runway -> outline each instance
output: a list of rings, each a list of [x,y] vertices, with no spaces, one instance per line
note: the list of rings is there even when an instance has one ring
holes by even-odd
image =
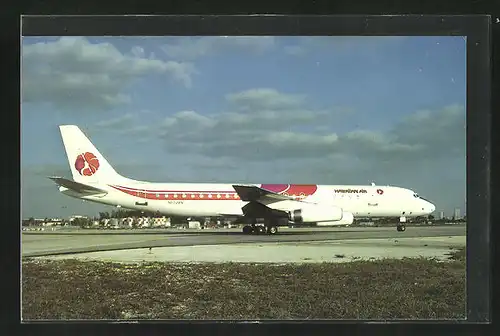
[[[389,257],[393,254],[400,258],[409,254],[423,255],[440,253],[465,244],[466,225],[445,225],[447,226],[407,227],[406,232],[397,232],[394,227],[316,228],[280,228],[279,235],[243,235],[240,229],[192,230],[129,230],[125,231],[83,230],[72,232],[57,231],[31,232],[22,232],[22,257],[50,256],[106,259],[126,261],[148,260],[167,261],[227,261],[282,262],[305,261],[326,261],[332,259],[346,259],[338,255],[352,255],[353,259],[358,255]]]

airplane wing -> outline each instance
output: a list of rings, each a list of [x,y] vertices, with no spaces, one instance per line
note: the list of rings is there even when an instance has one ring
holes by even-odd
[[[52,180],[58,185],[69,189],[78,193],[89,195],[107,194],[108,192],[104,190],[88,185],[76,182],[65,178],[59,177],[48,177]]]
[[[291,201],[294,203],[298,203],[303,204],[304,202],[291,197],[280,194],[252,185],[232,185],[242,201],[250,202],[242,208],[237,210],[235,208],[234,212],[226,210],[224,214],[219,215],[226,216],[253,216],[257,217],[261,215],[265,216],[269,214],[278,217],[288,217],[287,210],[281,206],[277,207],[273,204],[280,201]]]
[[[233,185],[233,187],[242,201],[248,201],[252,202],[263,201],[267,200],[270,201],[282,201],[286,200],[297,201],[294,198],[287,196],[275,193],[265,189],[256,186],[248,185]]]

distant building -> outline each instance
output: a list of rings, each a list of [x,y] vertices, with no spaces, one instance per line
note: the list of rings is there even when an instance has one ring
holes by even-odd
[[[454,213],[454,219],[459,219],[461,218],[460,209],[461,208],[455,208]]]
[[[69,222],[73,222],[75,219],[79,218],[84,219],[88,219],[88,217],[87,216],[77,215],[73,215],[69,217]]]
[[[140,227],[149,227],[149,217],[141,217],[137,218],[137,226]]]
[[[122,225],[123,227],[132,228],[134,223],[134,218],[130,217],[126,217],[121,220],[122,221]]]
[[[109,226],[112,228],[119,228],[120,226],[119,227],[119,222],[117,218],[111,218],[109,221]]]
[[[170,227],[171,225],[170,218],[166,218],[165,216],[161,217],[156,217],[152,219],[153,221],[152,226],[155,227]]]
[[[439,219],[441,219],[441,220],[445,218],[444,213],[444,211],[440,211],[439,214]]]
[[[188,224],[188,228],[191,229],[201,229],[201,223],[198,221],[189,221]]]
[[[42,224],[44,226],[53,226],[57,225],[62,226],[64,223],[62,219],[56,218],[52,218],[54,219],[49,219]]]

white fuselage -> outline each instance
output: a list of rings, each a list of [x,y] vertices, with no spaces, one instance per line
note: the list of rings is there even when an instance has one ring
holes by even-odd
[[[212,217],[228,215],[243,216],[242,207],[248,203],[240,199],[231,184],[174,184],[152,183],[129,180],[129,184],[123,180],[121,184],[91,184],[94,186],[107,191],[107,195],[83,196],[61,186],[60,191],[71,196],[109,205],[132,209],[142,210],[146,212],[156,212],[172,216],[201,217]],[[431,214],[435,209],[434,205],[428,201],[421,198],[411,190],[392,186],[330,185],[269,185],[255,184],[256,186],[293,197],[304,202],[339,207],[344,211],[349,212],[355,217],[413,217]],[[274,202],[273,208],[286,210],[298,206],[287,204],[289,201]]]
[[[59,177],[51,177],[62,193],[73,197],[109,205],[172,216],[191,217],[244,217],[253,221],[259,217],[267,220],[270,233],[275,232],[274,228],[285,218],[294,223],[332,223],[336,225],[351,224],[354,217],[400,217],[401,222],[406,221],[405,217],[414,217],[428,214],[434,211],[434,205],[416,194],[412,190],[389,186],[370,186],[275,184],[248,184],[244,185],[232,184],[182,183],[155,183],[133,180],[118,174],[104,157],[76,125],[59,125],[60,131],[74,181]]]

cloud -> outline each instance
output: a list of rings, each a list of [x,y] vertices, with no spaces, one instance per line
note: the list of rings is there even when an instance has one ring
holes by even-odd
[[[286,94],[270,89],[255,89],[232,94],[225,97],[234,110],[211,115],[204,115],[195,111],[182,111],[166,118],[160,126],[161,134],[169,151],[177,153],[193,153],[210,157],[229,158],[234,160],[261,161],[284,159],[299,160],[321,157],[326,159],[337,156],[349,157],[351,162],[363,161],[385,167],[406,167],[425,161],[440,160],[446,158],[465,157],[465,115],[464,108],[457,105],[431,111],[419,111],[395,124],[388,131],[356,130],[347,132],[317,131],[325,124],[332,125],[343,114],[341,109],[319,109],[309,108],[306,96]]]
[[[115,118],[108,119],[102,120],[94,124],[96,131],[102,131],[107,133],[112,132],[116,136],[123,135],[132,136],[136,136],[140,137],[135,142],[140,143],[145,142],[151,139],[151,133],[150,131],[151,127],[147,125],[141,124],[141,118],[144,114],[151,113],[143,110],[136,114],[131,113],[127,113]]]
[[[421,145],[422,149],[421,153],[423,158],[432,159],[439,157],[444,158],[465,156],[466,150],[466,124],[465,111],[462,105],[452,105],[437,111],[423,110],[416,113],[405,119],[394,128],[392,134],[399,142],[407,144],[417,143]]]
[[[145,53],[144,49],[142,47],[138,46],[134,46],[131,50],[132,51],[130,53],[134,56],[140,58],[144,57]]]
[[[328,52],[344,53],[358,50],[365,53],[378,48],[385,48],[405,40],[407,36],[307,36],[297,37],[297,42],[285,45],[283,48],[284,53],[294,56],[303,56],[309,53]]]
[[[130,97],[122,92],[132,83],[145,75],[154,74],[159,74],[167,77],[187,87],[191,87],[192,81],[191,77],[196,71],[191,63],[170,61],[166,62],[151,58],[144,58],[144,49],[138,46],[134,47],[130,53],[122,53],[111,43],[91,43],[84,37],[62,37],[55,41],[41,42],[24,45],[22,49],[22,102],[43,102],[74,109],[80,107],[109,107],[130,102]]]
[[[241,109],[257,110],[268,109],[266,110],[296,108],[304,101],[305,97],[304,95],[296,95],[279,93],[277,90],[269,88],[260,88],[258,89],[251,89],[237,93],[229,94],[226,97],[227,101],[236,105]]]
[[[259,54],[273,47],[275,43],[275,37],[271,36],[210,36],[208,37],[184,37],[179,39],[174,43],[169,43],[162,46],[163,52],[169,57],[175,59],[188,59],[192,60],[201,57],[217,53],[238,50],[248,52],[255,54]]]
[[[136,121],[137,116],[131,113],[128,113],[116,118],[104,120],[97,122],[96,125],[99,128],[106,128],[106,129],[110,128],[112,129],[117,128],[121,128],[133,125],[134,121]]]
[[[296,133],[302,127],[311,127],[318,123],[332,122],[346,113],[346,109],[338,108],[328,108],[324,109],[310,108],[306,106],[306,96],[302,95],[281,93],[272,89],[253,89],[227,95],[226,97],[230,110],[211,115],[204,115],[195,111],[182,111],[166,118],[160,126],[160,133],[169,152],[178,153],[184,153],[189,152],[208,156],[262,160],[273,158],[317,155],[318,151],[325,150],[337,141],[337,134],[320,134]]]

